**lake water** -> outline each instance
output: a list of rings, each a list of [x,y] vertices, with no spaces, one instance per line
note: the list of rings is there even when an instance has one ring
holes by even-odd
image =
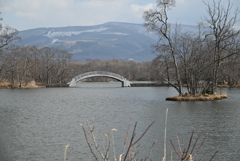
[[[83,124],[86,128],[86,121],[93,125],[100,145],[102,145],[101,138],[113,128],[118,129],[114,133],[116,151],[117,155],[121,154],[125,135],[130,121],[132,130],[135,122],[137,121],[137,136],[139,136],[148,126],[152,121],[156,121],[140,141],[139,153],[138,158],[145,157],[148,153],[154,140],[158,140],[151,154],[153,160],[160,160],[163,156],[164,124],[166,108],[168,108],[167,147],[167,160],[170,160],[170,155],[173,150],[169,141],[171,138],[177,147],[177,135],[180,140],[183,149],[187,147],[189,138],[192,130],[195,130],[194,138],[201,134],[200,142],[207,133],[210,134],[196,159],[201,157],[205,152],[209,152],[203,160],[209,160],[211,155],[217,150],[219,151],[214,159],[216,161],[236,161],[240,160],[240,88],[222,88],[221,92],[228,95],[229,99],[205,102],[173,102],[165,101],[165,97],[177,95],[176,91],[170,87],[129,87],[122,88],[121,83],[115,82],[109,83],[84,83],[78,84],[78,88],[49,88],[27,89],[0,89],[0,161],[59,161],[64,159],[64,149],[67,144],[71,144],[67,150],[66,160],[73,161],[83,161],[94,160],[88,147],[80,124]],[[181,160],[175,158],[177,154],[173,153],[173,160]]]

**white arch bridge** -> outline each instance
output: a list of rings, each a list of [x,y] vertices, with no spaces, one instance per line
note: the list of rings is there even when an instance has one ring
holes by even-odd
[[[127,80],[127,79],[120,75],[114,73],[103,71],[92,71],[94,72],[89,72],[81,74],[71,79],[73,80],[71,81],[69,87],[76,87],[76,83],[84,79],[92,77],[102,76],[112,78],[117,80],[121,82],[122,82],[122,87],[127,87],[131,86],[130,81]]]

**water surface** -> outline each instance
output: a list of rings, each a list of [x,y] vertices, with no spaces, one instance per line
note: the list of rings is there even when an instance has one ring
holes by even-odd
[[[164,122],[166,107],[169,110],[168,117],[167,140],[168,160],[170,160],[170,154],[172,150],[169,140],[170,138],[177,146],[177,140],[176,136],[178,136],[182,145],[186,147],[192,130],[195,130],[195,138],[199,135],[203,136],[208,133],[213,137],[208,137],[198,157],[208,151],[205,161],[217,150],[219,151],[214,160],[219,161],[236,161],[240,159],[240,103],[240,88],[225,88],[220,91],[228,95],[229,99],[215,101],[203,102],[171,102],[165,101],[165,97],[177,95],[176,91],[170,87],[136,87],[122,88],[120,83],[113,82],[109,83],[80,83],[77,88],[50,88],[28,89],[0,89],[0,152],[1,160],[6,161],[45,161],[63,160],[65,145],[71,144],[67,151],[67,160],[73,161],[80,160],[93,160],[85,140],[80,124],[86,125],[87,119],[95,128],[100,145],[102,137],[113,128],[119,130],[114,133],[117,154],[120,155],[123,145],[123,141],[130,119],[132,126],[137,120],[137,137],[143,132],[152,121],[156,121],[140,142],[140,157],[146,156],[154,140],[158,140],[152,152],[152,160],[161,160],[163,153]]]

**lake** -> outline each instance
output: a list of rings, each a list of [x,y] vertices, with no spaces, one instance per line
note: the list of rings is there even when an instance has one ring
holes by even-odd
[[[172,87],[126,87],[122,88],[120,82],[109,82],[105,83],[79,83],[77,88],[47,88],[25,89],[0,89],[0,151],[1,161],[58,161],[64,159],[64,149],[67,144],[71,144],[67,150],[66,160],[73,161],[84,161],[93,160],[92,156],[85,140],[83,131],[80,124],[83,124],[86,128],[86,120],[93,127],[100,146],[105,134],[114,128],[118,130],[114,132],[116,152],[117,156],[121,155],[124,139],[129,123],[131,124],[131,131],[136,121],[138,122],[136,131],[138,137],[148,126],[152,121],[156,121],[140,141],[139,153],[138,158],[147,156],[153,142],[157,140],[156,144],[153,149],[151,157],[153,161],[160,160],[163,156],[164,125],[166,109],[168,108],[167,141],[167,160],[170,160],[170,156],[173,149],[169,141],[171,138],[177,148],[178,137],[183,149],[187,147],[192,130],[195,131],[194,140],[200,134],[199,145],[206,134],[212,135],[206,139],[204,145],[195,160],[199,159],[204,153],[209,152],[203,160],[210,160],[211,156],[218,150],[216,157],[212,160],[219,161],[240,161],[240,88],[225,88],[219,89],[220,92],[228,95],[228,99],[205,102],[173,102],[165,101],[165,97],[178,95]],[[173,160],[179,160],[176,155],[173,151]]]

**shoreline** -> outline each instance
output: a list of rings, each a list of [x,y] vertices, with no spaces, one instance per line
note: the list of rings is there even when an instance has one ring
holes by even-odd
[[[50,88],[57,87],[55,88],[60,87],[69,87],[69,85],[67,84],[52,84],[48,85],[40,84],[39,85],[35,84],[28,85],[19,87],[20,86],[15,86],[13,87],[9,84],[5,85],[7,84],[4,85],[0,84],[0,89],[23,89],[38,88]]]
[[[8,81],[2,81],[4,82],[0,82],[0,89],[11,89],[18,88],[22,89],[29,88],[42,88],[59,87],[69,87],[69,84],[64,83],[60,84],[48,84],[50,85],[44,84],[39,84],[34,81],[32,81],[26,85],[24,86],[18,87],[20,86],[16,85],[13,88],[11,85]],[[172,86],[166,83],[147,83],[141,82],[139,83],[132,83],[130,87],[170,87]],[[240,83],[239,85],[218,85],[218,88],[238,88],[240,87]],[[183,87],[185,87],[184,85]],[[175,97],[177,97],[176,95]]]

